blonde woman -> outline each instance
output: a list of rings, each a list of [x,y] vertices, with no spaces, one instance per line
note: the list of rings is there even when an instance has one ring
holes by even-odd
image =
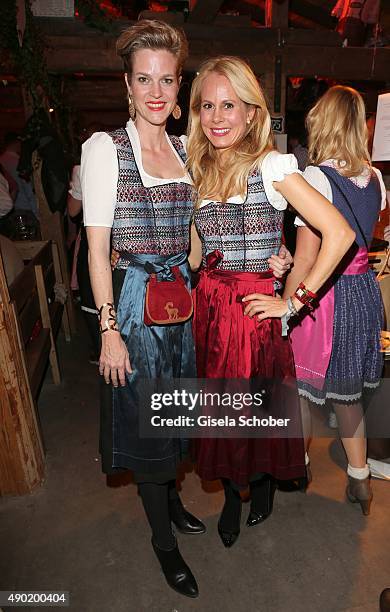
[[[367,145],[367,132],[364,101],[357,91],[348,87],[336,86],[329,89],[310,111],[307,118],[310,164],[303,174],[307,181],[334,204],[356,233],[355,241],[320,295],[320,301],[314,317],[302,316],[292,331],[291,336],[306,429],[307,444],[310,431],[309,406],[306,399],[322,406],[328,398],[333,402],[342,441],[348,460],[348,481],[347,494],[351,502],[359,502],[364,515],[369,513],[372,496],[366,459],[366,443],[361,399],[363,387],[377,387],[382,371],[382,361],[379,340],[382,323],[382,305],[379,287],[373,272],[369,269],[367,251],[380,210],[386,206],[386,192],[380,172],[371,166]],[[287,279],[284,296],[292,295],[297,284],[310,273],[321,247],[321,238],[311,222],[303,213],[296,221],[298,228],[294,267]]]
[[[222,57],[206,61],[193,84],[190,103],[190,125],[188,145],[188,163],[199,195],[194,217],[190,263],[195,270],[203,263],[196,291],[194,329],[198,377],[203,378],[278,378],[286,381],[294,378],[294,365],[289,339],[281,332],[288,318],[305,305],[310,308],[313,295],[330,275],[354,239],[354,233],[334,207],[302,178],[293,155],[281,155],[273,149],[270,117],[262,91],[250,67],[238,57]],[[204,479],[223,479],[225,502],[217,528],[224,546],[231,547],[239,536],[241,508],[240,488],[250,485],[251,507],[246,525],[253,526],[265,520],[271,513],[274,488],[273,479],[299,478],[305,474],[304,447],[301,439],[227,438],[201,439],[197,443],[198,472]],[[322,234],[323,240],[315,265],[305,277],[303,291],[288,301],[275,297],[275,280],[269,269],[268,258],[277,254],[280,247],[283,215],[288,200]],[[283,390],[278,401],[283,402]]]

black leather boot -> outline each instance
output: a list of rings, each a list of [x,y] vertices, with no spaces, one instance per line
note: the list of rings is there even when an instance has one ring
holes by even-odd
[[[152,545],[155,553],[158,559],[167,582],[170,587],[182,595],[193,598],[197,597],[199,594],[197,583],[190,569],[182,557],[178,548],[177,543],[173,549],[169,550],[163,550],[157,547],[152,538]]]
[[[232,547],[239,537],[240,531],[241,514],[242,508],[242,503],[239,491],[231,484],[229,480],[223,478],[223,482],[225,493],[225,502],[218,524],[218,532],[222,542],[225,547],[228,548]]]
[[[274,497],[276,486],[274,479],[270,475],[266,475],[260,480],[258,480],[250,484],[251,502],[251,506],[246,525],[250,527],[254,526],[264,521],[272,514]]]
[[[240,532],[239,528],[233,531],[228,531],[228,528],[223,528],[220,521],[218,523],[218,532],[221,540],[226,549],[232,547],[237,540],[239,536]],[[241,511],[240,509],[239,519],[241,519]]]
[[[200,520],[185,509],[181,501],[180,496],[174,499],[169,501],[169,511],[171,520],[178,531],[184,534],[201,534],[206,532],[206,527]]]

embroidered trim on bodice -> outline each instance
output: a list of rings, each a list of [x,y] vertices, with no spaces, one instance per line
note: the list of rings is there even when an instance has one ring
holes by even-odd
[[[189,229],[194,199],[194,188],[186,182],[175,182],[149,187],[144,187],[135,159],[131,143],[126,130],[122,128],[108,134],[113,140],[117,151],[119,171],[117,190],[117,199],[112,230],[112,241],[114,250],[136,253],[149,253],[169,255],[189,250]],[[181,140],[175,136],[169,138],[184,164],[186,161],[186,156]],[[120,261],[117,267],[121,268]]]
[[[203,265],[205,265],[207,255],[214,250],[219,250],[223,255],[223,259],[217,267],[223,270],[262,272],[269,270],[268,258],[273,254],[277,254],[281,243],[283,212],[275,209],[268,201],[260,172],[253,172],[248,179],[248,191],[246,200],[242,204],[229,202],[209,202],[197,210],[194,216],[197,229],[202,240],[203,254]]]

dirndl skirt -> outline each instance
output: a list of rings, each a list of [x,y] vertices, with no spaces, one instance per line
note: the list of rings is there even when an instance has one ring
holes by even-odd
[[[199,378],[236,378],[251,379],[259,377],[291,383],[288,399],[292,419],[300,420],[299,401],[295,381],[295,370],[289,338],[281,336],[281,319],[270,319],[260,322],[255,318],[244,317],[242,298],[251,293],[274,294],[274,280],[271,274],[222,271],[216,269],[202,272],[195,293],[195,312],[193,325]],[[240,486],[246,486],[259,473],[267,473],[282,481],[305,477],[304,447],[302,438],[255,438],[200,438],[195,441],[195,456],[199,475],[207,481],[225,477]],[[284,403],[284,385],[278,385],[279,396],[273,401]],[[293,401],[291,403],[291,384],[294,388]]]
[[[123,339],[127,346],[133,372],[126,375],[126,386],[115,388],[111,385],[102,384],[101,395],[100,446],[103,473],[111,474],[128,469],[142,475],[141,480],[147,480],[149,474],[151,480],[164,482],[176,477],[177,466],[187,452],[188,444],[186,440],[171,438],[148,439],[139,437],[139,415],[142,408],[138,387],[140,379],[175,378],[192,378],[196,376],[194,345],[190,320],[182,324],[162,326],[148,326],[143,323],[146,286],[149,275],[145,270],[143,263],[162,264],[170,266],[177,265],[177,260],[185,261],[178,266],[190,289],[190,272],[185,256],[137,255],[138,264],[130,263],[127,269],[117,269],[113,271],[113,288],[119,328]]]
[[[379,385],[383,367],[383,355],[380,350],[380,334],[383,327],[383,305],[379,285],[372,270],[359,274],[344,274],[336,277],[334,285],[334,311],[331,355],[323,386],[320,390],[305,380],[298,380],[299,393],[303,396],[318,404],[324,404],[327,399],[339,402],[354,402],[359,401],[364,387],[374,388]]]

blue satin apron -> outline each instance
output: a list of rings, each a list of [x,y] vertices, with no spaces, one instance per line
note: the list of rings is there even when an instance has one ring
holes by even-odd
[[[170,266],[178,265],[189,287],[190,275],[186,254],[188,246],[190,220],[193,209],[193,186],[185,183],[174,183],[145,187],[136,161],[130,136],[132,132],[121,128],[109,134],[116,148],[118,163],[117,197],[112,232],[113,247],[122,254],[113,275],[113,289],[120,331],[128,349],[133,373],[127,376],[126,386],[115,389],[103,381],[101,386],[100,445],[103,472],[110,474],[129,469],[133,470],[137,481],[148,479],[155,482],[163,482],[176,477],[176,469],[185,449],[185,442],[175,439],[147,439],[139,437],[139,413],[146,407],[141,405],[140,394],[140,379],[167,379],[175,377],[195,377],[195,354],[190,321],[181,324],[165,326],[147,326],[143,323],[144,303],[149,270],[153,269],[164,278],[170,277]],[[183,143],[177,137],[170,137],[171,143],[184,164],[186,159]]]
[[[121,253],[121,262],[126,261],[128,265],[127,270],[114,270],[114,289],[118,323],[121,335],[128,349],[133,372],[127,375],[127,383],[125,387],[111,388],[112,398],[112,450],[111,466],[113,473],[118,468],[131,469],[140,474],[170,474],[170,478],[174,478],[177,465],[183,457],[186,450],[186,441],[174,438],[147,439],[139,437],[139,411],[146,408],[140,404],[138,381],[143,379],[195,377],[195,358],[191,324],[191,320],[177,325],[157,326],[148,326],[143,323],[146,286],[150,271],[157,273],[159,278],[165,280],[172,278],[170,269],[177,264],[190,290],[190,274],[186,252],[168,256],[149,254],[133,254]],[[111,472],[106,448],[103,453],[103,469],[107,472]]]

